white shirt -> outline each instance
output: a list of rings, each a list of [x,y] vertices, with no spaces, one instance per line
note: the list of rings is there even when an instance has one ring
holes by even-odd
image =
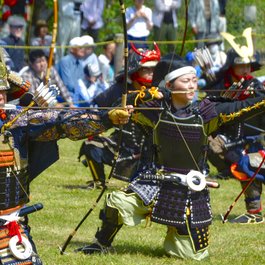
[[[74,96],[73,101],[73,102],[75,106],[80,106],[78,105],[86,102],[88,106],[89,105],[90,105],[95,97],[109,88],[108,84],[104,81],[102,81],[98,79],[97,80],[95,83],[90,83],[88,87],[85,85],[87,85],[84,81],[83,79],[79,79],[76,87]]]
[[[83,4],[80,6],[80,10],[83,12],[83,18],[81,26],[82,29],[87,29],[89,26],[89,22],[95,22],[91,28],[96,30],[102,28],[104,24],[102,16],[103,16],[104,6],[105,5],[104,0],[85,0]]]
[[[150,32],[147,27],[147,23],[145,18],[141,17],[140,18],[136,18],[133,22],[132,26],[127,30],[127,34],[137,38],[149,36]],[[136,6],[132,6],[127,8],[125,13],[126,17],[126,23],[129,23],[131,19],[135,16],[135,14],[137,11],[135,7]],[[141,9],[146,15],[151,24],[152,24],[152,10],[149,8],[143,5]]]
[[[100,54],[98,57],[98,59],[101,71],[103,75],[103,79],[109,84],[112,84],[114,80],[114,71],[110,64],[110,60],[104,54]]]
[[[85,58],[81,60],[82,66],[85,67],[89,64],[92,65],[97,64],[99,69],[99,64],[97,55],[94,52],[92,53]]]

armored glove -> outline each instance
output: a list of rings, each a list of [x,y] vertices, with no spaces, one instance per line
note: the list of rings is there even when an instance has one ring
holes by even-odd
[[[127,111],[129,110],[117,109],[112,109],[114,110],[110,110],[108,113],[109,118],[114,125],[122,125],[128,123],[130,116],[130,114],[131,110]]]

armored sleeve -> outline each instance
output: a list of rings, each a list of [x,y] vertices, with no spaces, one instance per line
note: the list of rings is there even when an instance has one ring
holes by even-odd
[[[108,113],[104,112],[68,110],[68,111],[47,110],[35,111],[33,110],[22,116],[12,125],[12,129],[19,127],[25,127],[25,130],[28,130],[28,134],[31,139],[37,141],[46,141],[57,140],[63,138],[68,138],[72,140],[78,140],[86,138],[90,136],[99,134],[107,129],[103,121],[108,119]]]
[[[249,98],[244,100],[239,101],[221,102],[212,102],[207,99],[202,101],[201,105],[201,110],[203,110],[202,117],[203,115],[207,133],[210,134],[215,131],[224,124],[232,124],[236,122],[244,121],[260,114],[264,113],[265,109],[265,99],[264,95],[253,98]],[[204,116],[206,112],[211,112],[211,117],[209,116],[206,120]],[[207,106],[207,108],[202,106],[203,105]],[[211,111],[208,110],[211,108]]]

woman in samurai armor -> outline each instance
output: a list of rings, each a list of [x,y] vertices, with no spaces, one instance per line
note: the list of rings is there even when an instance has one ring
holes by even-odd
[[[209,138],[210,144],[209,161],[218,169],[218,174],[213,178],[227,178],[233,175],[231,171],[231,167],[235,169],[235,165],[241,158],[246,145],[250,145],[248,152],[257,152],[261,145],[252,141],[246,142],[247,139],[259,134],[263,131],[265,120],[264,115],[259,115],[252,117],[246,121],[236,123],[232,126],[222,126],[216,134]],[[260,92],[265,92],[264,86],[257,78],[253,77],[251,73],[260,69],[262,65],[259,62],[257,53],[252,55],[246,52],[242,54],[236,47],[227,51],[227,59],[225,64],[218,74],[214,85],[211,89],[223,97],[233,100],[244,100],[251,97],[255,97]],[[250,224],[255,224],[264,222],[262,215],[261,199],[262,189],[262,181],[256,179],[247,189],[244,194],[245,196],[245,204],[247,212],[230,221],[231,223]],[[243,189],[247,183],[247,177],[243,181],[241,178],[241,185]],[[251,32],[248,28],[245,32]]]
[[[114,124],[122,124],[129,120],[129,115],[127,111],[122,110],[111,110],[109,114],[107,113],[85,111],[48,109],[48,107],[54,103],[57,95],[58,88],[41,85],[34,94],[25,93],[29,88],[30,84],[24,81],[16,73],[8,71],[2,60],[0,63],[0,104],[1,108],[0,115],[0,204],[0,264],[7,265],[28,265],[33,264],[38,265],[43,264],[36,252],[36,248],[29,233],[29,230],[27,214],[42,208],[41,204],[28,206],[30,193],[30,184],[32,180],[56,161],[59,157],[57,142],[60,138],[68,138],[72,140],[78,140],[96,134],[100,133],[108,128],[112,120]],[[13,100],[20,97],[20,103],[24,104],[28,101],[30,106],[34,106],[39,108],[24,107],[8,104],[6,104],[7,100]]]
[[[91,137],[82,144],[79,154],[79,159],[84,155],[86,159],[82,161],[84,165],[89,167],[93,177],[92,188],[95,186],[99,188],[105,185],[105,178],[104,165],[112,165],[114,160],[114,150],[116,149],[119,137],[119,129],[115,127],[115,131],[109,137],[99,136]],[[121,146],[113,175],[113,177],[121,180],[128,181],[138,168],[141,154],[147,148],[143,144],[147,135],[143,132],[144,127],[131,121],[123,127],[123,134]],[[129,79],[128,86],[128,91],[139,91],[151,87],[154,68],[160,59],[160,50],[155,43],[155,50],[140,49],[136,49],[132,43],[132,48],[129,55],[128,62],[129,71],[128,72]],[[94,99],[94,104],[103,107],[111,106],[120,102],[119,100],[124,82],[125,75],[121,74],[117,76],[116,81],[109,89],[102,93]]]
[[[265,112],[265,104],[264,95],[254,98],[250,98],[243,101],[226,101],[215,98],[206,98],[201,101],[193,101],[197,86],[196,69],[182,61],[162,61],[155,66],[160,68],[160,64],[169,71],[164,78],[165,87],[158,90],[152,88],[145,90],[145,97],[133,96],[138,106],[163,107],[164,111],[152,110],[134,111],[133,119],[153,128],[153,159],[151,163],[136,173],[126,189],[114,191],[106,195],[105,208],[99,213],[103,224],[96,233],[93,243],[77,250],[86,254],[105,253],[111,250],[111,245],[115,236],[123,224],[131,226],[137,225],[150,216],[152,221],[166,225],[168,228],[164,243],[165,253],[179,258],[201,260],[209,256],[208,249],[209,226],[212,221],[212,216],[208,186],[217,187],[217,183],[206,181],[204,174],[207,170],[206,162],[207,158],[207,137],[225,123],[232,123],[238,120],[242,120],[256,113]]]

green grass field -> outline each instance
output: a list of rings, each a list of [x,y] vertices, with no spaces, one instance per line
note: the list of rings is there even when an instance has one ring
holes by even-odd
[[[185,261],[165,256],[162,246],[167,227],[154,223],[146,229],[144,223],[136,227],[122,227],[113,244],[116,250],[116,254],[86,256],[80,253],[74,253],[74,249],[91,241],[100,223],[98,216],[103,200],[99,204],[80,228],[70,243],[64,255],[60,255],[59,248],[64,242],[92,205],[100,192],[99,190],[86,190],[86,182],[91,179],[89,171],[77,160],[78,152],[82,141],[74,142],[67,140],[59,140],[60,160],[34,180],[31,186],[31,204],[40,202],[44,204],[44,209],[30,215],[30,222],[32,229],[32,234],[43,262],[47,265],[82,265],[86,264],[99,265],[145,265],[150,264],[154,265],[171,264],[186,265],[199,264],[195,261]],[[210,228],[210,258],[199,263],[218,265],[228,264],[239,265],[258,265],[265,264],[265,258],[264,254],[265,248],[265,224],[253,225],[246,225],[222,224],[220,215],[225,213],[240,191],[240,186],[238,182],[230,179],[220,181],[221,188],[217,189],[211,189],[211,197],[214,219],[213,224]],[[234,208],[229,219],[244,212],[244,198],[241,198]],[[109,191],[124,186],[123,182],[111,178],[109,185]]]

